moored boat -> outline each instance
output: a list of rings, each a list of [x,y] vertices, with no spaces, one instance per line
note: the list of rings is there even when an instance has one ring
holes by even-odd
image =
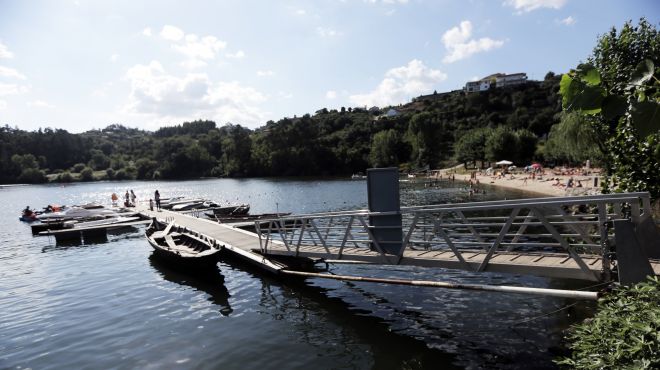
[[[216,241],[203,235],[175,225],[171,222],[166,226],[154,219],[145,234],[148,241],[154,250],[154,255],[163,260],[176,264],[181,267],[211,267],[216,265],[222,246],[219,246]]]
[[[221,223],[232,223],[247,222],[259,220],[264,219],[271,219],[275,218],[288,216],[292,213],[288,212],[284,213],[269,213],[249,215],[217,215],[211,212],[204,213],[209,218],[217,221]]]
[[[236,204],[234,205],[230,205],[212,208],[212,213],[217,216],[226,215],[248,215],[250,208],[249,204]]]

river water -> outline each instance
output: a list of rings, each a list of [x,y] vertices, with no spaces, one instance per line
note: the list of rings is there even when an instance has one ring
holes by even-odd
[[[366,208],[366,181],[335,179],[214,179],[172,182],[106,182],[62,185],[0,187],[0,296],[0,368],[66,369],[75,368],[287,369],[352,369],[555,368],[551,360],[562,352],[562,330],[591,313],[594,305],[556,298],[363,283],[346,283],[316,279],[296,283],[279,280],[232,261],[220,261],[218,272],[201,278],[174,271],[150,257],[152,252],[140,228],[109,235],[107,241],[76,245],[59,245],[47,237],[32,237],[29,226],[17,220],[21,209],[28,205],[37,208],[51,203],[78,204],[94,201],[109,204],[111,194],[133,189],[140,200],[147,200],[157,188],[164,197],[179,195],[210,198],[220,202],[250,202],[253,214],[276,211],[301,213],[360,208]],[[398,267],[341,266],[330,267],[333,273],[474,283],[563,288],[580,287],[576,282],[492,273],[476,274],[450,270]],[[457,185],[447,182],[431,190],[405,181],[401,186],[402,205],[412,205],[467,201],[469,196]],[[472,200],[483,200],[525,197],[525,193],[490,189],[488,194],[472,196]]]

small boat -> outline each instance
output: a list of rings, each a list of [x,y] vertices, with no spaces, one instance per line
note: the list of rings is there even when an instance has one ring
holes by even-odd
[[[284,213],[269,213],[249,215],[217,215],[210,212],[204,214],[209,218],[217,221],[220,223],[234,223],[254,221],[264,219],[271,219],[288,216],[292,213],[288,212]]]
[[[212,209],[213,214],[217,216],[224,215],[248,215],[250,208],[250,204],[240,204],[238,205],[231,205],[216,207]]]
[[[190,203],[195,202],[203,202],[207,200],[199,198],[191,199],[180,198],[178,199],[169,201],[164,203],[161,200],[161,208],[166,209],[171,209],[176,206],[182,204]]]
[[[154,219],[145,234],[148,241],[154,250],[154,255],[162,259],[176,264],[182,267],[212,267],[216,266],[222,246],[220,246],[213,240],[203,235],[196,233],[184,228],[177,226],[172,222],[165,226]]]
[[[177,212],[195,209],[204,207],[204,201],[194,201],[192,202],[179,204],[175,205],[171,208],[173,212],[174,211],[179,211]]]

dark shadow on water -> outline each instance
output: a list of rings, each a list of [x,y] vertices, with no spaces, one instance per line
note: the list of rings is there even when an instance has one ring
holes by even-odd
[[[220,313],[224,316],[230,315],[233,311],[228,300],[230,296],[229,292],[224,284],[224,277],[220,272],[218,267],[193,271],[177,268],[171,264],[158,258],[153,253],[149,257],[150,265],[166,280],[177,284],[189,286],[199,291],[205,292],[210,296],[208,300],[220,306]]]
[[[341,327],[350,327],[361,340],[371,346],[370,352],[374,361],[372,369],[460,369],[464,367],[454,365],[457,361],[456,356],[436,349],[430,348],[422,341],[410,336],[393,332],[389,324],[384,320],[373,315],[370,311],[353,307],[340,298],[330,296],[330,290],[325,288],[311,285],[303,279],[294,277],[280,278],[265,272],[239,259],[223,256],[222,261],[230,264],[240,270],[248,273],[262,282],[262,305],[269,303],[278,305],[277,299],[270,294],[273,288],[278,288],[286,299],[298,303],[298,307],[314,312],[321,312],[323,318]],[[279,319],[296,320],[290,324],[298,326],[296,331],[308,331],[312,333],[318,330],[314,321],[298,320],[288,315],[282,315]]]
[[[49,245],[42,248],[42,253],[53,251],[60,250],[65,250],[71,248],[81,247],[85,247],[103,244],[108,243],[108,239],[106,235],[96,235],[92,236],[88,236],[80,238],[73,238],[58,240],[53,237],[51,237],[54,242],[54,245]]]

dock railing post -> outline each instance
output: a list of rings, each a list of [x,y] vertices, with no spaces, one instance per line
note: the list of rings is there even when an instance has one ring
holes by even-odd
[[[385,253],[392,254],[398,256],[404,247],[403,242],[402,220],[400,204],[399,187],[399,179],[398,168],[393,167],[389,168],[383,168],[367,169],[368,208],[370,212],[387,212],[387,215],[369,215],[369,228],[374,239],[371,244],[371,248],[375,249],[378,244]]]

